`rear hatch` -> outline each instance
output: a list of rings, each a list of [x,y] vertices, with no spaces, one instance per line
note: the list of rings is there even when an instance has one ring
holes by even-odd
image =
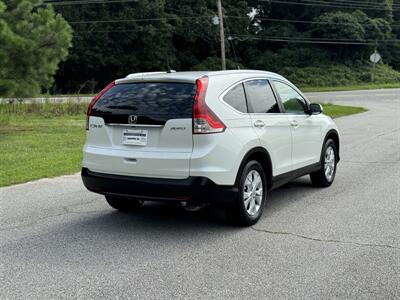
[[[196,87],[194,83],[162,82],[134,82],[117,84],[108,89],[93,106],[89,114],[87,139],[84,151],[84,166],[93,171],[104,173],[134,176],[174,178],[185,178],[189,176],[189,166],[190,156],[193,148],[192,125],[192,112]]]

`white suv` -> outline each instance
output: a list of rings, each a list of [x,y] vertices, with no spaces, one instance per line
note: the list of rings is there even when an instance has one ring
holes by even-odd
[[[193,205],[204,203],[224,203],[228,217],[237,223],[246,226],[256,223],[262,214],[268,191],[298,177],[309,174],[314,185],[326,187],[333,183],[339,158],[339,136],[337,127],[330,117],[323,114],[320,104],[311,104],[297,88],[282,76],[270,72],[246,70],[213,72],[165,72],[132,74],[109,85],[91,101],[87,114],[87,136],[84,152],[82,178],[85,186],[91,191],[105,195],[108,203],[118,210],[131,210],[139,208],[145,200],[176,201]]]

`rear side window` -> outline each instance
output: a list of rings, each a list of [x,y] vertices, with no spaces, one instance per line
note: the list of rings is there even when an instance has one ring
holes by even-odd
[[[95,105],[92,110],[92,115],[103,117],[106,123],[112,122],[127,123],[127,116],[134,115],[138,117],[138,124],[164,124],[168,119],[181,118],[192,118],[192,109],[196,88],[195,84],[187,83],[148,83],[117,84],[105,93]]]
[[[246,81],[244,84],[250,113],[280,113],[280,110],[274,94],[268,80],[264,79],[258,79],[256,80]]]
[[[224,97],[223,99],[224,101],[235,109],[241,112],[246,113],[247,113],[246,97],[245,94],[243,84],[238,84],[230,90],[228,92]]]

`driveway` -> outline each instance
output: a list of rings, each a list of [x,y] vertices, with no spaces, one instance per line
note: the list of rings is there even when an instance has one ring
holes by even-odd
[[[0,299],[88,298],[157,299],[184,298],[284,299],[293,298],[319,299],[332,298],[379,298],[400,299],[400,89],[385,90],[307,94],[311,100],[365,106],[369,112],[336,120],[342,132],[341,160],[334,185],[327,189],[312,188],[308,177],[301,178],[271,193],[264,215],[258,224],[252,228],[236,228],[226,225],[221,213],[208,209],[196,214],[187,213],[173,205],[149,204],[139,213],[125,214],[117,212],[108,207],[102,197],[85,191],[78,175],[48,179],[0,189]]]

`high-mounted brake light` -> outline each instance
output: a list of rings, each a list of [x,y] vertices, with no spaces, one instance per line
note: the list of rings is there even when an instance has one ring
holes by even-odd
[[[205,98],[208,85],[208,77],[203,77],[196,80],[196,84],[197,88],[193,108],[193,134],[203,134],[218,133],[223,132],[226,128],[223,123],[207,105],[205,101]]]
[[[89,119],[92,109],[96,103],[101,97],[104,93],[105,93],[111,88],[114,86],[115,86],[115,81],[114,81],[109,84],[100,92],[92,99],[88,107],[86,115],[87,115],[86,126],[86,130],[89,130]]]

